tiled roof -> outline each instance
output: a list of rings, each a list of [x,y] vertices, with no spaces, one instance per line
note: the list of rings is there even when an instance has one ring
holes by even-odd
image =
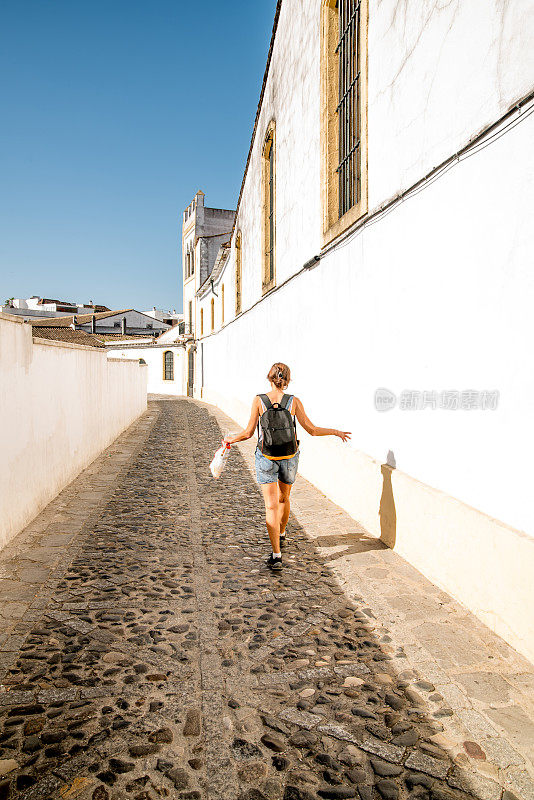
[[[38,330],[34,330],[34,338],[47,339],[101,348],[106,346],[100,337],[81,330],[74,330],[70,328],[57,327],[46,328],[48,327],[38,326]]]
[[[104,319],[116,315],[123,314],[129,311],[134,311],[134,309],[125,309],[121,310],[102,312],[98,312],[94,314],[77,314],[72,316],[32,319],[29,321],[32,326],[59,327],[68,327],[73,324],[73,316],[76,316],[76,323],[80,325],[90,323],[93,316],[94,316],[96,320]]]

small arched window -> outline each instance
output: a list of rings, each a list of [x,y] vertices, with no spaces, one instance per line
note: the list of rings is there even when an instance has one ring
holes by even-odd
[[[225,299],[224,295],[225,295],[224,285],[222,285],[221,290],[221,326],[224,325],[224,309]]]
[[[163,355],[164,371],[164,380],[168,380],[170,381],[174,380],[174,359],[172,351],[165,351]]]
[[[235,314],[237,315],[241,313],[242,307],[242,241],[241,232],[238,232],[236,236],[235,245]]]
[[[213,297],[211,300],[211,330],[214,331],[215,325],[215,302]]]

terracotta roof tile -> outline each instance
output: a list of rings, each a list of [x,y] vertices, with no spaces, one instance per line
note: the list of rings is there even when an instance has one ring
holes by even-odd
[[[39,325],[33,334],[35,338],[60,341],[101,348],[106,346],[100,337],[80,330],[75,331],[70,328],[55,327],[47,328]]]
[[[77,324],[85,324],[90,323],[93,315],[97,321],[98,320],[135,310],[133,309],[124,309],[112,311],[102,312],[84,314],[77,314],[72,316],[31,319],[29,321],[32,326],[55,327],[69,327],[73,322],[73,316],[76,316],[76,320]]]

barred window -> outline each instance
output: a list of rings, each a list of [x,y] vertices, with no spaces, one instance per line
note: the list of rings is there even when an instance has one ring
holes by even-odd
[[[173,355],[172,351],[165,351],[163,355],[164,363],[164,380],[174,380],[174,370]]]
[[[239,231],[236,236],[235,245],[235,311],[236,315],[240,314],[242,309],[242,245],[241,234]]]
[[[264,256],[262,286],[263,292],[270,290],[275,285],[275,239],[276,233],[275,226],[275,205],[276,201],[275,186],[276,157],[274,121],[269,127],[265,140],[262,159],[263,165],[263,200]]]
[[[268,272],[267,276],[268,282],[271,282],[274,276],[274,150],[271,136],[268,147],[268,162],[269,166],[268,179],[268,202],[267,206],[268,224],[268,247],[267,251],[268,259]]]
[[[339,41],[336,49],[339,65],[339,88],[337,112],[339,123],[339,163],[337,168],[339,183],[339,217],[344,214],[360,200],[360,112],[359,105],[360,59],[360,0],[338,0],[339,30]]]
[[[367,212],[367,50],[368,0],[322,0],[321,43],[321,134],[323,159],[322,172],[323,246],[334,239]]]

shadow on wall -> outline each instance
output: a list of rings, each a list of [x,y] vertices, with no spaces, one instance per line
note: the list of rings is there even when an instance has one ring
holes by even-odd
[[[395,547],[396,539],[396,511],[392,485],[392,472],[396,467],[396,463],[393,451],[389,450],[386,462],[381,465],[383,484],[379,507],[380,527],[381,532],[380,539],[386,546],[392,549]]]

